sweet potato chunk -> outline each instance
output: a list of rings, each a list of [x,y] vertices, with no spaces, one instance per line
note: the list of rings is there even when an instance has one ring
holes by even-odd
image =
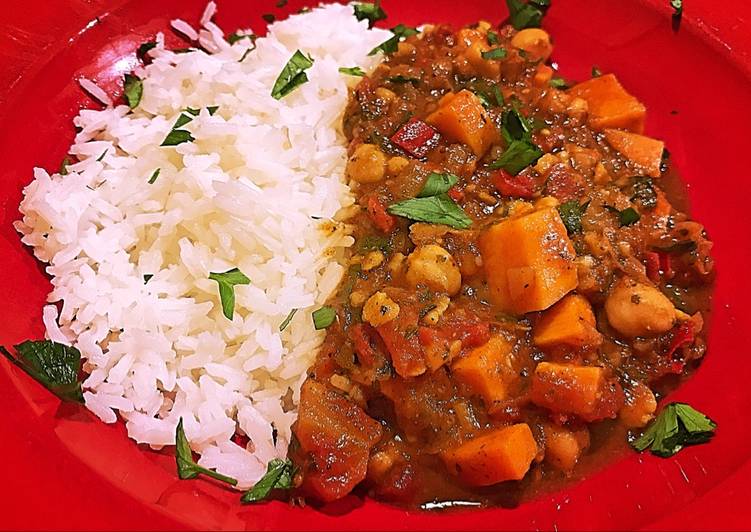
[[[616,379],[606,377],[605,368],[593,366],[579,366],[546,362],[541,362],[536,368],[532,381],[531,398],[533,403],[559,413],[576,415],[587,421],[614,417],[623,403],[623,392]]]
[[[383,435],[381,425],[350,400],[317,381],[308,378],[301,390],[299,417],[293,429],[305,458],[303,466],[303,490],[314,498],[323,501],[332,501],[345,496],[366,476],[369,454],[371,449]]]
[[[507,397],[508,387],[508,381],[516,377],[510,364],[509,356],[513,347],[511,343],[502,336],[492,336],[488,342],[472,350],[454,362],[452,366],[452,374],[461,382],[482,398],[489,411],[497,401],[502,401]]]
[[[545,348],[560,345],[565,345],[579,348],[587,346],[599,345],[602,340],[601,334],[596,330],[594,313],[587,299],[577,294],[570,294],[546,311],[535,326],[533,340],[538,347]]]
[[[426,122],[435,127],[451,142],[460,142],[468,145],[477,157],[481,157],[498,137],[495,125],[485,111],[479,98],[469,90],[463,90],[457,93],[448,93],[440,100],[438,109],[426,118]]]
[[[557,210],[553,208],[546,208],[505,220],[492,226],[480,236],[479,245],[488,282],[491,300],[504,312],[518,314],[546,309],[577,287],[577,274],[574,262],[575,252]]]
[[[527,472],[538,450],[530,428],[525,422],[512,426],[496,429],[467,441],[458,447],[443,453],[442,457],[449,471],[457,475],[465,483],[475,486],[486,486],[509,480],[521,480]]]
[[[643,169],[648,176],[653,177],[659,177],[661,174],[660,168],[665,145],[662,141],[638,134],[614,129],[605,129],[603,133],[605,138],[609,145],[619,152],[627,159]]]
[[[588,102],[589,122],[592,127],[599,130],[606,128],[622,128],[638,133],[643,133],[646,113],[645,106],[625,90],[613,74],[602,75],[575,85],[567,91],[570,96],[582,98]]]

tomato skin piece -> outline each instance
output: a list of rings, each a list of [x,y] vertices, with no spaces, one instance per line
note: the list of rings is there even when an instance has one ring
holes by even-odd
[[[457,186],[453,186],[447,193],[450,198],[456,202],[461,202],[464,198],[464,192],[456,187]]]
[[[673,355],[678,348],[693,341],[695,337],[694,326],[691,321],[683,321],[673,329],[673,337],[669,345],[665,356],[670,357]]]
[[[530,199],[534,197],[536,192],[537,184],[532,177],[525,173],[521,173],[515,176],[504,170],[500,169],[491,174],[491,180],[496,189],[504,196],[517,197],[526,199]]]
[[[400,127],[394,135],[390,138],[391,142],[413,157],[420,159],[424,158],[432,149],[436,147],[440,139],[440,135],[437,130],[424,122],[416,118],[412,118]]]
[[[385,207],[376,196],[371,196],[367,202],[367,212],[370,219],[377,228],[384,233],[389,234],[393,232],[396,227],[397,222],[396,218],[388,213]]]

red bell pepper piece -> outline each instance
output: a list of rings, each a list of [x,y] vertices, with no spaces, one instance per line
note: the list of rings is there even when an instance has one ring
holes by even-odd
[[[416,118],[412,118],[400,127],[394,135],[389,139],[393,143],[409,154],[416,158],[424,158],[432,149],[436,147],[440,139],[440,134],[433,128],[424,122]]]
[[[500,169],[491,174],[491,179],[494,186],[502,195],[527,199],[532,198],[536,192],[537,184],[532,176],[525,173],[521,173],[515,176],[504,170]]]
[[[667,357],[671,357],[679,347],[692,342],[695,337],[694,324],[690,321],[684,321],[674,328],[672,339],[668,347],[666,354]]]
[[[647,277],[654,282],[659,282],[660,278],[660,257],[658,253],[649,251],[645,255],[645,264]]]
[[[416,312],[408,308],[402,308],[399,318],[378,326],[376,329],[391,357],[392,364],[397,374],[405,378],[418,376],[425,372],[427,367],[419,341],[417,324],[419,318]]]
[[[396,218],[388,213],[385,207],[376,196],[372,196],[368,199],[367,206],[367,212],[374,225],[381,231],[388,234],[392,232],[395,229],[397,222]]]
[[[364,367],[371,368],[375,366],[380,355],[373,346],[373,338],[376,333],[370,325],[361,323],[353,326],[350,330],[350,336],[353,342],[354,348],[359,361]]]
[[[457,186],[453,186],[447,193],[447,195],[453,200],[457,202],[463,201],[464,197],[464,192],[456,187]]]

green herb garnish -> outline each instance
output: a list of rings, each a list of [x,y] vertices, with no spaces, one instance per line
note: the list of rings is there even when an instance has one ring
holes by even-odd
[[[373,3],[367,2],[353,4],[355,18],[359,21],[368,20],[368,28],[372,28],[376,22],[387,18],[387,15],[380,5],[380,0]]]
[[[379,52],[381,52],[387,55],[391,54],[397,51],[399,42],[403,39],[420,32],[416,29],[402,24],[400,24],[391,29],[393,36],[377,46],[367,55],[372,56]]]
[[[670,4],[673,9],[674,9],[674,13],[673,16],[679,18],[682,16],[683,10],[683,0],[670,0]]]
[[[527,28],[540,27],[543,18],[552,0],[529,0],[526,4],[519,0],[505,0],[509,11],[509,21],[516,30],[519,30]]]
[[[593,66],[591,70],[591,76],[594,78],[602,76],[602,72],[599,68],[598,66]]]
[[[640,214],[636,210],[631,207],[619,212],[619,222],[621,227],[632,225],[640,220]]]
[[[495,48],[481,53],[482,58],[488,60],[496,60],[505,58],[507,54],[506,50],[502,48]]]
[[[146,284],[153,278],[153,274],[143,274],[144,284]]]
[[[315,329],[317,330],[321,330],[326,328],[333,324],[336,318],[336,312],[331,306],[325,306],[320,308],[312,313],[312,317]]]
[[[373,235],[369,235],[357,241],[357,249],[359,253],[370,251],[379,250],[385,253],[389,253],[391,250],[391,244],[388,238]]]
[[[148,184],[154,184],[160,174],[161,168],[157,168],[152,174],[148,181]]]
[[[590,203],[589,200],[583,204],[579,204],[578,200],[570,200],[558,206],[558,210],[561,218],[566,228],[569,235],[580,233],[582,229],[581,220]]]
[[[227,37],[227,41],[231,44],[234,44],[239,41],[245,39],[249,39],[253,42],[255,42],[257,36],[253,34],[240,34],[236,32],[231,34]]]
[[[421,33],[416,28],[405,25],[401,23],[394,27],[390,30],[393,34],[400,38],[404,38]]]
[[[102,162],[107,153],[109,149],[106,149],[96,160],[96,162]]]
[[[278,8],[282,8],[286,6],[288,2],[288,0],[278,0],[276,4],[277,9]]]
[[[402,75],[398,75],[387,78],[389,82],[399,84],[403,84],[410,83],[416,86],[420,82],[420,78],[411,77]]]
[[[298,49],[284,67],[274,85],[271,93],[272,97],[278,100],[294,91],[295,89],[308,81],[308,77],[305,71],[311,67],[314,62],[312,58],[305,55]]]
[[[428,175],[422,190],[418,193],[417,198],[422,198],[434,196],[441,194],[447,193],[453,186],[457,184],[459,180],[458,176],[451,173],[439,173],[433,172]]]
[[[495,98],[497,106],[499,106],[499,107],[504,105],[504,98],[502,93],[499,87],[496,85],[497,86],[493,86],[493,94]]]
[[[68,157],[66,156],[62,161],[59,168],[58,173],[61,175],[68,175],[69,171],[68,172],[68,167],[71,163],[72,165],[72,160]]]
[[[294,308],[290,312],[280,325],[279,327],[279,331],[281,332],[285,330],[285,329],[289,324],[298,310],[298,309]]]
[[[493,46],[497,45],[499,41],[499,37],[497,33],[496,32],[492,30],[488,30],[487,35],[487,40],[490,45]]]
[[[176,452],[176,461],[178,476],[181,480],[193,479],[202,474],[214,479],[227,483],[233,486],[237,485],[237,480],[196,464],[193,458],[191,449],[183,428],[183,419],[180,418],[176,428],[175,442]]]
[[[549,82],[550,86],[559,89],[565,89],[569,87],[569,86],[568,82],[564,79],[560,77],[554,77]]]
[[[636,450],[641,452],[649,448],[652,453],[661,457],[669,457],[675,454],[685,446],[706,443],[711,439],[718,425],[705,415],[687,404],[675,402],[667,405],[641,436],[630,443]]]
[[[440,195],[428,197],[407,199],[389,206],[387,210],[390,214],[401,216],[416,221],[446,225],[459,229],[465,229],[471,226],[472,221],[460,207],[446,194],[438,194]]]
[[[276,19],[276,15],[269,13],[262,15],[262,19],[269,24],[273,23]]]
[[[148,41],[141,44],[137,49],[136,53],[139,58],[143,59],[150,50],[154,49],[157,45],[156,41]]]
[[[132,74],[124,74],[124,97],[130,109],[136,108],[140,102],[143,94],[143,80]]]
[[[249,490],[243,494],[240,501],[244,504],[254,503],[266,499],[274,489],[289,489],[293,488],[294,467],[291,461],[287,459],[283,460],[277,458],[270,461],[267,466],[267,471],[261,479]]]
[[[83,403],[81,384],[78,378],[81,368],[81,354],[78,349],[48,340],[40,341],[26,341],[14,346],[18,356],[14,356],[4,347],[0,345],[0,351],[7,359],[49,390],[62,400],[72,401]]]
[[[361,77],[363,77],[367,74],[358,66],[353,67],[340,67],[338,70],[339,72],[347,75]]]
[[[508,146],[501,156],[492,163],[488,168],[495,169],[503,169],[513,175],[517,175],[522,170],[537,161],[543,154],[541,149],[528,140],[513,140]]]
[[[226,272],[218,273],[210,273],[209,279],[216,281],[218,284],[222,308],[224,316],[229,320],[233,319],[235,303],[235,291],[234,287],[237,285],[246,285],[250,284],[250,279],[246,276],[236,267]]]
[[[530,140],[533,128],[531,123],[516,109],[512,107],[512,109],[504,113],[502,120],[503,128],[502,132],[507,142],[514,140]]]

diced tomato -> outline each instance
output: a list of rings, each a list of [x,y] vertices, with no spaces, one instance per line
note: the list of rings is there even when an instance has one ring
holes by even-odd
[[[683,321],[674,328],[672,339],[668,347],[666,354],[667,357],[671,357],[681,346],[693,342],[695,335],[694,326],[691,321]]]
[[[424,358],[429,369],[434,371],[449,361],[449,341],[445,334],[441,331],[435,328],[421,326],[418,333],[420,344],[422,347]]]
[[[659,257],[660,266],[660,270],[662,274],[665,279],[671,279],[674,277],[675,273],[672,268],[672,260],[670,255],[666,253],[658,253]]]
[[[492,183],[499,192],[505,196],[516,197],[528,199],[532,198],[535,194],[537,188],[537,184],[534,178],[530,174],[522,172],[515,177],[505,170],[501,169],[494,172],[491,176]]]
[[[392,320],[375,328],[381,338],[391,358],[392,365],[397,374],[405,378],[417,376],[425,372],[427,368],[418,337],[419,333],[418,326],[419,316],[416,309],[404,304],[401,308],[398,319]]]
[[[660,257],[658,253],[649,251],[645,255],[645,264],[647,277],[654,282],[658,282],[660,279]]]
[[[553,196],[561,202],[569,201],[581,197],[585,190],[585,180],[581,175],[573,170],[570,166],[562,164],[558,164],[548,171],[545,186],[545,195]]]
[[[440,139],[440,134],[433,128],[424,122],[416,118],[412,118],[400,127],[394,135],[390,139],[390,141],[412,156],[418,158],[424,158],[432,149],[436,147]]]
[[[447,193],[450,198],[457,202],[463,201],[464,197],[464,192],[455,186],[450,189],[449,189],[448,193]]]
[[[458,324],[453,327],[455,339],[461,340],[462,344],[462,348],[469,348],[483,345],[490,340],[490,328],[488,322],[477,322],[473,323]]]
[[[377,197],[372,196],[368,199],[367,206],[367,212],[374,225],[381,231],[388,234],[394,231],[397,222],[395,217],[389,214],[384,206]]]
[[[350,330],[350,333],[359,362],[364,366],[370,368],[374,367],[377,362],[379,357],[377,351],[372,345],[375,332],[370,325],[361,323],[353,326]]]

